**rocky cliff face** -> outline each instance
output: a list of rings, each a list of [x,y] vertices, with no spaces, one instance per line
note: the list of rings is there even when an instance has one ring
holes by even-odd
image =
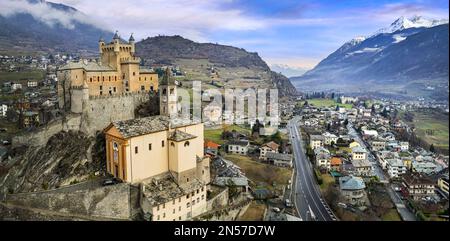
[[[7,193],[30,192],[56,188],[62,186],[75,183],[89,179],[96,172],[103,173],[106,169],[104,159],[105,154],[103,138],[100,136],[96,138],[88,137],[81,132],[69,131],[71,132],[61,132],[53,136],[48,140],[47,144],[41,147],[17,147],[16,150],[22,150],[16,153],[6,166],[8,170],[4,172],[0,179],[0,193]]]
[[[208,84],[214,82],[214,86],[218,86],[240,88],[254,87],[267,88],[277,87],[281,96],[291,95],[296,94],[296,89],[287,78],[270,70],[269,66],[261,59],[257,53],[252,53],[240,48],[210,43],[197,43],[179,36],[158,36],[145,39],[137,43],[136,48],[137,55],[141,57],[146,65],[157,64],[179,66],[182,72],[191,80],[200,80]]]

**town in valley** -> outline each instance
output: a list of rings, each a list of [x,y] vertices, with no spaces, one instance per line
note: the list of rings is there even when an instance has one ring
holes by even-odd
[[[88,22],[78,23],[72,28],[40,22],[31,30],[26,21],[41,21],[29,13],[5,14],[0,11],[0,22],[9,31],[35,31],[34,35],[18,34],[14,37],[7,31],[0,31],[0,220],[19,221],[60,221],[64,220],[115,221],[121,220],[150,221],[448,221],[449,197],[449,141],[448,56],[436,54],[448,48],[448,20],[429,20],[423,17],[401,18],[375,35],[350,41],[305,73],[289,78],[272,70],[260,56],[241,47],[193,41],[179,35],[161,35],[139,39],[128,29],[109,31],[92,26]],[[427,46],[430,58],[411,66],[402,62],[405,72],[395,72],[396,63],[381,63],[385,56],[408,54],[415,59],[414,46]],[[71,14],[78,10],[61,1],[52,2],[23,0],[25,6]],[[200,238],[208,235],[208,229],[180,228],[178,236],[195,231]],[[73,40],[51,37],[59,31],[53,28],[65,29]],[[227,90],[254,90],[255,100],[246,92],[235,92],[227,102]],[[426,71],[427,79],[409,71]],[[242,111],[233,110],[240,102],[243,106]],[[201,83],[201,91],[195,92],[196,83]],[[200,110],[201,118],[195,118],[196,109]],[[75,30],[84,32],[81,38]],[[355,66],[348,76],[349,66]],[[16,7],[5,3],[2,7]],[[225,106],[231,102],[231,111]]]

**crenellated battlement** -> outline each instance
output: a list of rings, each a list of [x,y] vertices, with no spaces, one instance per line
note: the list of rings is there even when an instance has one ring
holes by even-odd
[[[133,92],[126,92],[115,94],[108,95],[94,96],[89,96],[89,100],[107,99],[112,98],[130,97],[136,96],[138,97],[143,96],[147,96],[149,92],[150,91],[137,91]]]

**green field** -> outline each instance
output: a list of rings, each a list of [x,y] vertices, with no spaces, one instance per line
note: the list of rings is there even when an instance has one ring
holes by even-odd
[[[318,99],[308,99],[307,102],[311,105],[315,106],[316,107],[334,107],[338,106],[343,107],[348,109],[352,108],[352,104],[345,104],[337,103],[335,100],[331,99],[322,99],[316,98]],[[305,102],[306,101],[300,101],[299,103],[302,107]]]
[[[420,110],[413,112],[414,115],[413,122],[408,122],[408,124],[412,124],[415,126],[417,135],[424,140],[429,144],[433,144],[434,146],[448,150],[449,146],[449,117],[447,113],[440,112],[433,110]],[[403,117],[403,114],[399,115]]]
[[[384,221],[401,221],[401,217],[400,216],[395,208],[394,208],[392,209],[391,209],[384,214],[383,214],[381,218],[383,222]]]
[[[45,72],[40,70],[34,70],[30,71],[12,72],[0,72],[0,82],[9,81],[31,80],[42,80],[45,76]]]
[[[258,162],[254,161],[249,157],[235,154],[225,154],[224,158],[231,161],[242,169],[248,179],[249,178],[255,184],[261,187],[269,189],[273,188],[272,184],[275,182],[277,184],[287,184],[290,179],[292,175],[292,170],[287,168],[278,167],[268,164]]]
[[[250,129],[242,126],[236,125],[230,125],[226,126],[222,127],[224,128],[212,129],[208,129],[204,130],[204,138],[205,140],[209,140],[222,145],[223,143],[224,145],[224,140],[221,139],[222,132],[225,130],[230,131],[235,130],[238,132],[249,135],[250,133]]]

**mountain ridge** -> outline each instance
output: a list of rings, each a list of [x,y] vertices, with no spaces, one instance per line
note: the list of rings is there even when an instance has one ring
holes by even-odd
[[[301,76],[290,79],[299,89],[307,91],[317,91],[320,85],[320,90],[326,90],[342,92],[359,92],[376,91],[406,96],[422,96],[443,99],[448,97],[448,92],[443,89],[448,86],[448,23],[427,27],[412,27],[374,35],[370,37],[349,41],[328,56],[312,69]],[[437,90],[432,93],[431,89]]]

